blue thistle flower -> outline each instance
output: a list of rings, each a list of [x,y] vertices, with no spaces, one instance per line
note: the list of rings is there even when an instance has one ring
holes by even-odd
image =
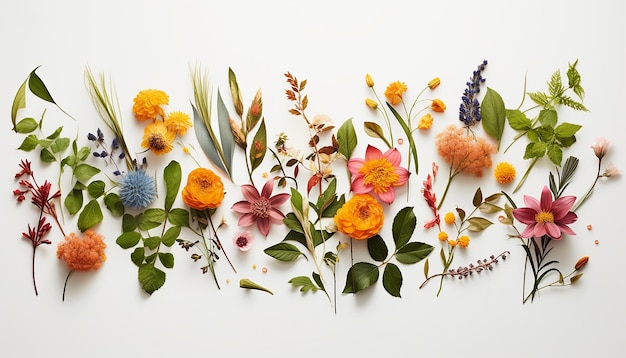
[[[127,173],[119,182],[120,191],[119,192],[120,199],[124,206],[134,209],[143,209],[152,203],[156,196],[156,186],[154,178],[148,175],[142,170],[134,170]]]
[[[459,120],[463,122],[467,126],[472,126],[481,120],[482,118],[480,111],[480,103],[476,97],[476,96],[480,91],[480,85],[486,81],[482,76],[481,73],[485,68],[487,64],[487,60],[484,60],[473,73],[473,74],[469,81],[466,83],[467,87],[464,91],[459,111]]]

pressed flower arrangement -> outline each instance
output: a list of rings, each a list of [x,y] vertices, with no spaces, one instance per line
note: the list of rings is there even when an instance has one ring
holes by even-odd
[[[106,239],[97,230],[110,219],[121,229],[114,239],[118,247],[127,250],[141,288],[149,295],[162,288],[179,252],[184,252],[219,289],[223,287],[222,271],[239,275],[232,256],[257,254],[286,270],[306,266],[305,272],[295,273],[284,283],[303,293],[319,292],[337,313],[338,295],[357,295],[379,283],[389,296],[400,298],[407,289],[421,292],[438,280],[436,295],[442,295],[444,282],[450,278],[463,279],[491,270],[507,258],[523,253],[522,302],[534,301],[547,288],[569,286],[579,280],[590,258],[587,254],[575,261],[572,271],[564,274],[553,256],[562,241],[571,240],[578,217],[577,209],[591,197],[598,183],[620,175],[614,164],[602,163],[609,150],[609,140],[601,137],[590,147],[599,163],[586,193],[570,193],[579,159],[571,155],[563,161],[564,150],[574,146],[582,125],[558,121],[562,105],[584,112],[582,81],[575,62],[567,67],[567,86],[557,70],[548,81],[548,90],[525,93],[535,105],[525,110],[507,108],[500,94],[486,85],[487,61],[481,62],[471,74],[460,97],[458,122],[444,123],[443,114],[452,100],[433,96],[443,81],[435,76],[409,101],[410,87],[403,81],[393,81],[378,95],[372,75],[365,74],[365,83],[372,96],[364,101],[373,118],[362,120],[364,138],[359,137],[352,117],[338,125],[325,113],[311,115],[307,84],[288,71],[284,75],[287,113],[264,113],[264,103],[281,97],[257,90],[247,103],[233,69],[228,68],[228,92],[213,92],[207,72],[200,66],[191,69],[190,87],[193,92],[189,114],[181,110],[169,111],[170,97],[164,90],[146,87],[131,98],[119,100],[112,81],[85,69],[85,87],[103,124],[72,139],[62,136],[63,125],[49,131],[43,118],[19,117],[30,94],[60,108],[34,69],[17,91],[11,112],[12,130],[24,137],[18,149],[26,154],[36,152],[41,165],[58,164],[56,181],[41,180],[32,159],[22,159],[16,178],[19,188],[13,191],[18,204],[29,199],[38,213],[22,234],[32,245],[32,277],[36,295],[35,253],[42,244],[58,243],[57,256],[67,266],[63,300],[72,272],[101,269],[105,260]],[[508,233],[504,236],[520,242],[522,250],[507,249],[508,241],[500,240],[502,248],[465,266],[454,267],[459,259],[474,256],[473,243],[485,241],[486,232],[499,225]],[[516,195],[538,161],[547,156],[554,169],[548,171],[543,189]],[[532,161],[520,178],[508,149],[524,136],[529,140],[521,159]],[[271,290],[245,277],[239,278],[239,287],[274,294]],[[289,125],[276,132],[271,118],[289,117]],[[406,282],[407,273],[424,270],[422,282]],[[140,125],[143,134],[133,139],[123,126]],[[515,133],[512,145],[500,149],[506,131]],[[422,182],[419,196],[409,192],[410,181]],[[421,158],[417,151],[427,145],[435,157]],[[75,220],[77,233],[64,228],[70,220]],[[500,188],[484,196],[482,188],[495,185]],[[226,214],[236,217],[236,225],[227,225]],[[418,170],[423,163],[432,163],[428,172]],[[430,214],[421,218],[417,215],[422,209]],[[239,182],[245,167],[245,182]],[[445,183],[438,181],[443,172]],[[202,151],[199,156],[194,141]]]

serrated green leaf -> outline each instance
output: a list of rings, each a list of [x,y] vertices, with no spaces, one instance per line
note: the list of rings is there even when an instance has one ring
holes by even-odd
[[[312,280],[309,277],[305,276],[298,276],[293,278],[288,281],[293,287],[300,287],[299,291],[302,292],[307,292],[311,291],[314,292],[320,290],[320,288],[314,284]]]
[[[576,101],[571,98],[567,96],[563,96],[559,98],[561,103],[562,104],[575,110],[582,111],[586,112],[589,111],[581,102]]]
[[[580,86],[581,78],[580,74],[576,68],[578,61],[577,59],[573,64],[568,64],[568,69],[567,73],[568,81],[568,85],[570,88],[574,88]],[[581,95],[579,95],[580,98],[584,97]]]
[[[38,146],[39,142],[38,138],[33,134],[26,136],[18,148],[20,150],[28,152],[33,150]]]
[[[244,279],[240,279],[240,286],[241,288],[258,290],[266,292],[272,295],[273,295],[273,292],[266,288],[246,278],[242,278]]]
[[[339,143],[339,147],[338,151],[346,160],[350,159],[352,154],[358,143],[357,137],[352,121],[352,117],[343,123],[339,128],[337,132],[337,142]]]
[[[145,255],[145,251],[144,247],[137,247],[131,254],[130,256],[132,261],[135,265],[139,267],[140,266],[144,263]]]
[[[109,193],[104,196],[104,203],[107,208],[114,217],[119,217],[125,214],[125,208],[118,194],[114,193]]]
[[[249,157],[251,165],[251,171],[253,171],[260,166],[264,159],[265,155],[267,151],[267,140],[266,127],[264,119],[263,119],[253,139],[253,143],[250,147]]]
[[[353,265],[349,270],[347,274],[346,284],[342,292],[343,293],[356,293],[367,288],[376,283],[379,277],[379,271],[377,266],[370,263],[360,262]]]
[[[547,153],[548,157],[555,165],[560,166],[562,161],[562,150],[560,146],[552,143],[547,146]]]
[[[281,242],[263,250],[266,254],[278,260],[283,261],[293,261],[302,256],[307,257],[297,247],[289,243]]]
[[[89,194],[92,198],[96,199],[103,195],[105,190],[105,182],[100,180],[96,180],[88,184],[87,189],[87,190]]]
[[[538,118],[539,122],[545,127],[549,127],[554,128],[556,125],[558,121],[558,114],[556,110],[552,109],[544,109],[540,111]]]
[[[570,137],[575,135],[582,127],[581,125],[572,124],[570,123],[564,122],[557,126],[554,131],[555,135],[557,139]]]
[[[228,173],[232,173],[232,161],[236,144],[229,120],[230,116],[221,96],[219,89],[218,88],[217,99],[217,109],[218,123],[223,159],[225,165],[228,170]]]
[[[18,89],[14,98],[12,105],[11,114],[11,118],[13,126],[13,130],[17,132],[16,127],[17,118],[17,114],[19,110],[26,107],[26,89],[28,80],[28,76],[27,78]]]
[[[505,104],[500,95],[494,90],[488,87],[480,108],[482,120],[481,120],[484,131],[493,137],[497,140],[497,148],[499,149],[504,129],[506,118]]]
[[[74,215],[79,212],[82,207],[83,201],[83,197],[82,190],[75,187],[69,192],[64,201],[64,204],[68,211],[69,215]]]
[[[177,197],[180,188],[182,173],[180,164],[177,161],[173,160],[164,168],[164,180],[166,188],[165,211],[168,211],[172,208],[173,204]]]
[[[152,237],[145,238],[144,241],[144,246],[152,250],[154,250],[158,248],[161,242],[161,238],[158,236],[150,236]]]
[[[129,231],[131,232],[125,232],[120,235],[116,240],[116,242],[121,248],[126,249],[136,246],[142,238],[140,233],[133,231]]]
[[[420,242],[410,242],[398,249],[395,255],[397,261],[404,264],[413,264],[418,262],[425,258],[433,251],[434,247],[428,244]]]
[[[100,173],[100,169],[84,163],[77,165],[74,169],[73,175],[77,178],[76,179],[83,182],[88,180],[98,173]]]
[[[548,107],[550,103],[550,101],[548,97],[545,93],[539,92],[532,92],[528,93],[528,95],[531,100],[537,104],[542,107]]]
[[[553,73],[549,82],[548,83],[549,92],[552,97],[557,97],[564,92],[564,88],[562,82],[561,75],[559,70],[558,70]]]
[[[469,224],[467,228],[467,230],[474,232],[479,232],[484,230],[488,227],[492,225],[494,223],[487,219],[480,217],[472,217],[467,220]]]
[[[80,213],[78,218],[77,225],[80,231],[83,232],[97,224],[103,221],[103,215],[99,204],[96,199],[92,199],[87,204]]]
[[[392,296],[397,297],[401,297],[400,291],[403,283],[403,278],[400,269],[395,264],[391,263],[387,263],[383,272],[383,276],[382,280],[383,282],[383,286],[388,293]]]
[[[383,239],[380,235],[375,235],[367,240],[367,245],[368,251],[373,260],[380,262],[384,261],[387,257],[388,253],[388,249]]]
[[[144,264],[139,267],[138,272],[138,279],[143,290],[147,293],[151,295],[157,290],[161,288],[165,284],[166,278],[166,273],[161,270],[157,268],[152,264]]]
[[[21,120],[17,123],[14,130],[18,133],[25,134],[27,134],[32,132],[38,128],[38,125],[37,121],[33,118],[29,117]]]
[[[539,158],[543,157],[546,153],[547,147],[545,143],[537,142],[532,142],[527,145],[525,151],[524,155],[524,159]]]
[[[396,249],[400,247],[405,245],[410,239],[414,232],[416,224],[416,217],[413,211],[413,207],[405,207],[399,211],[394,218],[392,229],[392,233]]]
[[[508,120],[509,124],[512,129],[519,130],[529,130],[532,126],[532,122],[524,113],[519,110],[506,110],[506,116]]]
[[[174,255],[168,252],[165,253],[161,252],[158,254],[159,260],[164,267],[170,269],[174,267]]]
[[[175,208],[171,210],[170,210],[167,216],[169,223],[175,226],[185,227],[189,227],[189,219],[190,215],[188,211],[184,209],[179,208]]]
[[[176,240],[180,235],[181,231],[181,227],[179,226],[173,226],[166,230],[166,231],[163,236],[161,241],[165,246],[170,247],[176,242]]]

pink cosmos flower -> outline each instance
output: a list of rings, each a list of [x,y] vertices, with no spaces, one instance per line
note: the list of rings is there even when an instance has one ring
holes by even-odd
[[[352,191],[357,194],[363,194],[373,192],[377,194],[380,200],[390,205],[395,200],[395,191],[394,187],[405,184],[408,180],[410,174],[408,170],[399,166],[401,161],[401,153],[395,148],[389,149],[384,154],[378,149],[370,145],[368,145],[364,159],[358,158],[353,158],[348,161],[348,168],[352,175]]]
[[[600,159],[602,159],[606,153],[607,152],[610,141],[603,137],[601,137],[596,139],[596,143],[590,147],[594,150],[594,154]]]
[[[251,247],[254,241],[254,237],[252,233],[249,231],[245,231],[243,232],[237,232],[233,237],[233,244],[241,251],[248,251]]]
[[[271,196],[273,188],[273,179],[269,179],[265,184],[260,195],[257,189],[253,185],[247,184],[240,185],[245,200],[234,203],[231,209],[238,213],[243,214],[239,220],[238,225],[244,227],[249,226],[256,222],[258,228],[263,235],[267,236],[269,232],[271,223],[281,223],[285,215],[276,208],[289,199],[290,195],[286,193],[283,193]]]
[[[540,201],[530,196],[524,195],[524,201],[527,207],[514,209],[513,214],[516,219],[521,222],[528,225],[525,230],[520,234],[522,238],[540,237],[544,235],[547,235],[556,240],[560,239],[563,233],[575,235],[575,232],[566,225],[573,223],[577,220],[577,216],[574,212],[570,211],[576,199],[576,196],[563,196],[554,201],[552,193],[548,187],[544,186],[541,196]]]
[[[608,178],[609,177],[613,177],[619,175],[619,171],[616,166],[612,163],[609,163],[609,164],[602,175],[603,176]]]

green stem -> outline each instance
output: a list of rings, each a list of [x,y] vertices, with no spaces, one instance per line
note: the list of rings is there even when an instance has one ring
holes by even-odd
[[[534,157],[531,163],[517,185],[513,191],[513,193],[517,192],[521,187],[526,180],[531,170],[539,159],[539,157]]]
[[[63,291],[62,297],[62,301],[64,302],[66,290],[66,287],[70,276],[74,271],[75,270],[70,270],[65,280]]]

